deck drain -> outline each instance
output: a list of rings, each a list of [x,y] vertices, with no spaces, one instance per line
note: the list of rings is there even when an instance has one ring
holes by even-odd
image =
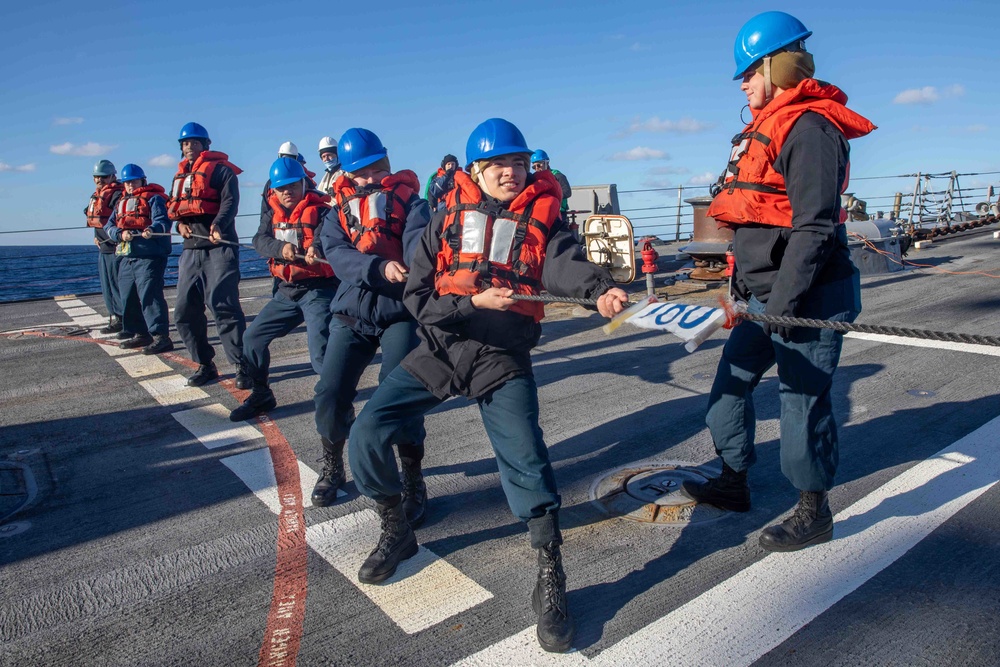
[[[907,391],[908,394],[913,396],[920,397],[932,397],[936,396],[936,392],[929,390],[916,389],[912,389]]]
[[[4,538],[11,537],[26,531],[31,527],[31,523],[28,521],[22,521],[1,525],[0,526],[0,538]]]
[[[591,500],[609,514],[637,522],[664,525],[687,525],[712,521],[726,515],[725,511],[710,505],[695,503],[680,492],[681,483],[685,481],[703,482],[709,477],[690,462],[668,461],[616,469],[597,479],[591,487]]]

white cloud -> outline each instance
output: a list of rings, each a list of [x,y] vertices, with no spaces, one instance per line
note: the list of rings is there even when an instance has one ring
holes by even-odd
[[[896,104],[930,104],[941,98],[936,88],[932,86],[926,86],[922,88],[905,90],[896,95],[893,101]]]
[[[104,145],[94,142],[90,142],[81,145],[77,145],[70,142],[67,142],[62,144],[50,146],[50,152],[59,155],[88,156],[98,156],[109,152],[118,146],[116,145]]]
[[[976,133],[985,132],[989,130],[990,126],[983,124],[974,124],[966,127],[965,130],[968,132]]]
[[[85,120],[81,117],[57,117],[53,120],[53,124],[59,126],[73,125],[78,124],[82,124]]]
[[[169,154],[160,154],[148,160],[148,165],[154,167],[173,167],[179,162],[179,158]]]
[[[650,178],[641,182],[641,185],[645,188],[671,188],[675,187],[669,179],[654,179]]]
[[[907,89],[897,94],[893,101],[896,104],[931,104],[943,98],[962,97],[966,92],[964,86],[960,84],[953,84],[940,90],[933,86],[926,86],[921,88]]]
[[[634,42],[629,48],[629,50],[634,52],[647,51],[652,47],[650,47],[639,42]]]
[[[665,132],[688,133],[697,133],[712,128],[713,124],[697,120],[689,117],[685,117],[675,121],[654,116],[644,121],[637,117],[631,122],[629,126],[620,131],[616,136],[620,138],[638,132]]]
[[[704,172],[703,174],[692,177],[688,182],[691,185],[707,185],[718,180],[718,174],[711,172]]]
[[[4,162],[0,162],[0,172],[31,172],[35,171],[36,166],[34,163],[30,163],[22,165],[11,165]]]
[[[689,168],[681,167],[666,166],[660,167],[651,168],[648,173],[654,175],[661,175],[684,174],[689,172]]]
[[[627,151],[615,153],[609,158],[613,161],[633,161],[646,160],[669,159],[668,154],[663,151],[641,146],[637,146]]]

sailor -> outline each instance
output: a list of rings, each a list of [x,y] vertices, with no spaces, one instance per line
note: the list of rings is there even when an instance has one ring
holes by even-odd
[[[403,304],[402,297],[411,255],[431,216],[426,202],[418,195],[419,183],[416,174],[408,169],[392,172],[386,148],[376,134],[364,128],[349,128],[340,139],[339,146],[345,172],[334,184],[336,212],[324,226],[321,235],[324,252],[341,281],[332,309],[329,345],[315,394],[316,422],[323,447],[324,468],[312,494],[313,505],[328,506],[336,500],[337,489],[344,483],[343,449],[354,417],[353,403],[362,374],[381,348],[380,383],[417,344],[416,322]],[[424,425],[420,416],[392,435],[391,442],[398,449],[402,470],[402,508],[410,525],[419,525],[425,516],[426,492],[421,465],[424,454]]]
[[[122,305],[118,289],[118,269],[121,258],[115,254],[115,243],[110,240],[103,229],[107,223],[123,190],[123,186],[116,178],[116,168],[110,160],[103,159],[94,164],[93,175],[95,190],[85,211],[87,226],[94,229],[94,242],[99,251],[98,271],[102,294],[109,317],[109,324],[98,331],[102,334],[118,334],[122,332]]]
[[[845,107],[847,96],[836,86],[814,79],[814,57],[806,51],[804,40],[812,34],[796,17],[774,10],[754,16],[741,29],[735,41],[736,79],[741,81],[753,119],[735,139],[728,167],[718,181],[708,215],[734,230],[735,271],[732,288],[737,298],[746,300],[749,312],[852,322],[861,310],[859,272],[851,262],[840,203],[849,175],[849,141],[876,129],[868,120]],[[682,491],[694,500],[742,513],[752,506],[746,473],[756,460],[753,391],[767,370],[777,363],[781,412],[780,445],[781,470],[801,495],[793,516],[761,532],[760,545],[768,551],[792,551],[832,539],[833,521],[826,493],[834,484],[838,461],[838,437],[831,404],[831,384],[841,353],[842,335],[829,329],[797,328],[743,321],[735,327],[725,345],[710,395],[706,420],[723,464],[722,476],[703,483],[685,482]]]
[[[342,173],[340,166],[337,141],[333,138],[329,136],[321,137],[318,147],[319,157],[324,166],[324,172],[317,189],[331,195],[333,194],[333,184]]]
[[[443,158],[437,171],[429,177],[426,183],[424,196],[427,200],[433,213],[444,205],[444,197],[447,192],[454,187],[454,174],[458,166],[458,157],[447,153]]]
[[[476,399],[499,466],[502,486],[514,515],[527,523],[531,544],[538,552],[539,571],[531,602],[538,616],[537,635],[542,649],[560,653],[570,649],[576,631],[566,603],[558,514],[561,501],[538,420],[538,398],[529,353],[539,340],[544,309],[540,302],[511,299],[513,295],[538,295],[543,288],[556,295],[598,299],[598,311],[607,318],[624,309],[628,295],[616,288],[607,270],[587,261],[559,218],[560,186],[548,171],[529,174],[530,151],[519,129],[504,119],[490,118],[475,128],[466,144],[466,172],[455,172],[455,187],[447,194],[446,209],[436,212],[415,250],[403,300],[420,324],[420,344],[381,383],[359,415],[349,435],[350,464],[357,487],[376,502],[383,534],[357,575],[362,583],[376,583],[392,576],[400,562],[417,553],[417,540],[401,508],[401,486],[390,447],[395,430],[456,394]]]
[[[296,144],[290,141],[285,141],[279,146],[278,153],[278,158],[286,157],[297,160],[303,167],[306,178],[306,182],[308,190],[315,190],[317,186],[315,180],[315,173],[305,168],[305,159],[298,150]],[[272,185],[269,178],[265,183],[261,195],[261,216],[267,215],[271,209],[270,202],[270,197],[272,193]]]
[[[244,314],[240,305],[238,288],[240,277],[238,237],[234,224],[239,202],[238,174],[243,170],[230,163],[225,153],[207,150],[211,143],[207,130],[201,124],[190,122],[183,126],[178,139],[183,157],[173,181],[168,208],[169,219],[177,222],[177,232],[185,238],[178,264],[177,298],[174,313],[177,330],[198,368],[188,379],[188,386],[201,386],[220,376],[213,361],[215,351],[208,341],[206,303],[214,316],[219,337],[228,360],[236,366],[235,385],[241,389],[250,389],[251,381],[241,367],[243,333],[246,327]]]
[[[305,171],[296,158],[279,157],[270,167],[271,192],[268,209],[261,217],[259,229],[253,238],[254,250],[267,259],[278,288],[271,299],[247,328],[243,340],[243,368],[252,381],[252,391],[245,401],[230,414],[231,421],[241,421],[273,409],[278,403],[268,383],[270,357],[269,346],[274,339],[285,336],[305,321],[308,347],[313,368],[317,374],[321,370],[326,349],[331,315],[329,308],[339,282],[329,264],[321,262],[322,252],[317,241],[317,233],[330,209],[329,196],[309,188]]]
[[[560,185],[562,196],[560,211],[564,218],[568,210],[568,200],[572,193],[572,189],[568,180],[564,174],[557,170],[550,168],[550,160],[548,154],[543,149],[537,149],[532,153],[531,160],[531,167],[533,172],[544,171],[550,171]]]
[[[118,253],[122,257],[119,269],[119,288],[124,307],[126,331],[135,328],[134,336],[122,342],[119,347],[123,349],[142,348],[143,354],[151,355],[173,350],[174,346],[169,336],[168,306],[164,297],[164,275],[171,246],[169,234],[171,227],[166,208],[167,195],[162,185],[148,183],[144,172],[137,164],[126,164],[120,174],[125,189],[105,227],[108,236],[117,243]],[[154,238],[153,233],[163,235]]]

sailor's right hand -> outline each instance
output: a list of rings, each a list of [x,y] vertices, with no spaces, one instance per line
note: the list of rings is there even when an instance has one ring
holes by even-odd
[[[178,223],[177,228],[178,232],[183,238],[187,239],[191,238],[192,233],[191,228],[188,224],[182,223]]]
[[[101,241],[97,238],[95,236],[94,241],[95,246],[96,246],[100,247],[101,243]]]
[[[296,258],[295,246],[290,243],[286,243],[282,246],[281,253],[282,259],[288,262],[293,262]]]
[[[513,289],[492,287],[482,292],[477,294],[472,297],[472,303],[478,309],[484,309],[504,311],[508,310],[516,302],[511,297],[514,293]]]
[[[124,242],[130,242],[133,237],[132,232],[128,230],[124,230],[121,234],[121,240]]]
[[[396,283],[405,282],[407,279],[407,271],[405,266],[398,262],[391,260],[384,265],[383,272],[386,280],[392,283]]]

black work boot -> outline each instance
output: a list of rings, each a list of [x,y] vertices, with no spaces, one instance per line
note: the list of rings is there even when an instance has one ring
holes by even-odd
[[[147,345],[143,348],[142,353],[146,355],[152,355],[170,351],[174,349],[174,345],[171,339],[166,335],[157,335],[153,337],[152,342]]]
[[[420,460],[401,457],[401,480],[403,485],[402,496],[402,503],[405,515],[411,527],[416,528],[424,521],[426,508],[427,492],[422,473]]]
[[[218,371],[214,363],[210,361],[206,364],[201,364],[195,372],[187,379],[187,386],[201,386],[219,377]]]
[[[762,532],[759,539],[760,544],[765,550],[783,552],[799,550],[814,545],[830,541],[833,534],[833,520],[826,491],[814,492],[800,491],[800,500],[792,515],[780,524],[766,528]]]
[[[153,343],[153,338],[148,334],[139,334],[124,341],[119,344],[119,349],[129,349],[142,348]]]
[[[136,334],[125,330],[121,330],[113,337],[117,340],[127,340],[133,338]]]
[[[681,490],[684,495],[697,502],[711,504],[721,509],[736,512],[747,512],[751,509],[750,494],[746,471],[738,472],[733,469],[723,462],[722,474],[718,477],[710,479],[705,482],[696,482],[686,481],[682,483]]]
[[[372,584],[384,581],[395,573],[400,562],[417,554],[418,546],[415,536],[404,514],[400,495],[396,496],[388,501],[395,504],[377,504],[376,508],[381,520],[381,534],[377,545],[362,565],[358,574],[359,582]]]
[[[247,374],[246,365],[242,360],[236,364],[236,372],[234,382],[236,388],[243,390],[249,389],[253,387],[253,379]]]
[[[107,335],[116,334],[122,331],[123,328],[122,319],[115,315],[111,315],[109,318],[109,324],[103,328],[99,329],[99,333]]]
[[[322,472],[312,492],[311,500],[313,505],[319,507],[331,506],[336,500],[338,489],[345,484],[346,478],[343,456],[345,441],[341,440],[334,443],[323,437],[322,442],[324,451]]]
[[[563,653],[569,650],[575,635],[575,625],[569,614],[566,597],[566,580],[563,568],[559,543],[551,542],[538,550],[538,562],[539,570],[537,582],[532,594],[532,607],[538,618],[536,631],[540,646],[548,652]]]
[[[254,383],[252,391],[242,404],[231,412],[229,416],[230,420],[234,422],[243,421],[274,409],[277,405],[276,399],[272,391],[269,387],[266,381]]]

